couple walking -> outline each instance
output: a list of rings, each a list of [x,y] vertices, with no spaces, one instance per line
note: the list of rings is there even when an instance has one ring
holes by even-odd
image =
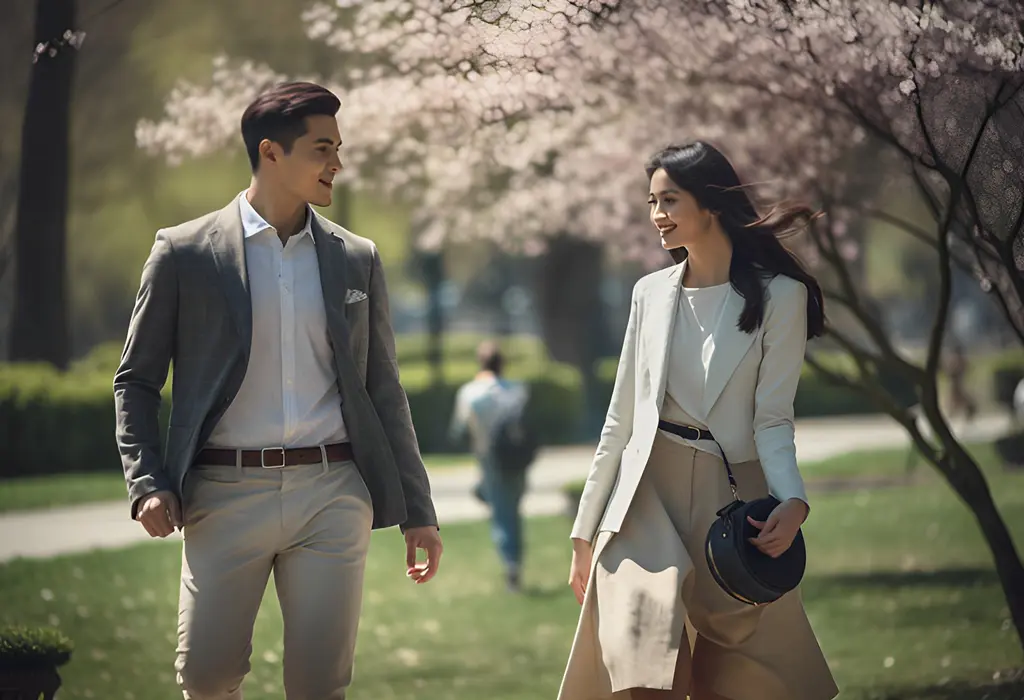
[[[328,206],[339,161],[338,98],[317,84],[287,83],[265,91],[244,111],[240,128],[253,172],[250,186],[222,210],[158,232],[144,270],[114,386],[117,436],[133,517],[155,538],[183,532],[176,672],[185,699],[238,700],[248,670],[254,620],[272,571],[284,620],[284,686],[288,700],[343,700],[350,684],[370,531],[398,525],[406,538],[405,574],[420,585],[437,574],[443,550],[428,482],[398,372],[385,278],[376,246],[317,215],[308,205]],[[652,220],[678,264],[637,284],[611,406],[573,531],[571,583],[584,608],[559,696],[565,700],[629,697],[828,700],[836,691],[795,592],[762,609],[735,603],[714,586],[693,543],[727,499],[720,459],[702,444],[678,441],[657,427],[661,419],[711,429],[733,462],[744,495],[772,491],[781,501],[756,543],[772,554],[787,548],[808,510],[793,450],[792,405],[806,335],[822,330],[821,297],[816,284],[778,244],[772,225],[759,221],[742,189],[727,162],[716,150],[700,144],[661,153],[650,166]],[[162,447],[158,421],[161,389],[174,365],[170,425]]]

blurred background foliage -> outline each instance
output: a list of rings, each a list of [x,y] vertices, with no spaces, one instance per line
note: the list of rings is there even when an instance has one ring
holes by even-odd
[[[158,117],[178,80],[207,80],[214,57],[226,54],[268,64],[289,75],[331,74],[338,54],[304,36],[300,4],[267,0],[175,0],[78,0],[78,14],[87,39],[78,54],[72,110],[68,269],[73,367],[66,375],[43,367],[0,369],[0,413],[9,417],[0,464],[19,463],[23,473],[30,445],[15,435],[44,435],[66,411],[26,412],[17,407],[50,405],[74,394],[76,409],[95,418],[74,421],[85,435],[108,430],[111,383],[144,261],[157,230],[221,207],[248,184],[249,171],[240,142],[228,152],[172,166],[135,148],[135,126],[140,119]],[[434,257],[414,248],[408,205],[382,196],[339,192],[334,205],[322,213],[377,242],[387,269],[403,375],[425,451],[444,450],[443,433],[455,385],[473,375],[473,347],[486,336],[502,336],[511,355],[511,373],[530,378],[552,402],[548,439],[557,442],[594,439],[607,403],[633,282],[646,270],[618,258],[613,246],[584,248],[570,242],[536,258],[512,258],[484,242],[450,246]],[[885,315],[887,327],[910,357],[923,352],[937,280],[932,251],[884,222],[872,220],[860,225],[863,255],[853,269]],[[6,3],[0,34],[0,182],[0,239],[9,253],[17,191],[19,139],[32,55],[32,2]],[[959,276],[955,281],[952,333],[971,340],[970,386],[983,405],[1001,397],[1024,365],[998,312],[972,280]],[[796,404],[800,416],[873,412],[862,397],[828,386],[808,372]],[[882,204],[887,211],[913,221],[926,221],[928,212],[912,193],[893,191]],[[0,266],[0,350],[6,349],[11,307],[12,269]],[[439,356],[431,369],[430,311],[441,321]],[[814,348],[831,367],[849,367],[825,342]],[[73,439],[59,447],[65,466],[81,441]],[[832,308],[832,321],[844,322],[837,306]],[[585,257],[590,263],[566,266]]]

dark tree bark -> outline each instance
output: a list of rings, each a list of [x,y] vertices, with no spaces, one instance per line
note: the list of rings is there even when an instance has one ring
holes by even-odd
[[[43,361],[65,370],[70,358],[70,347],[66,269],[66,225],[68,205],[70,146],[70,107],[76,52],[72,46],[65,46],[52,55],[45,51],[33,66],[22,128],[20,183],[15,229],[15,297],[10,340],[10,359],[16,361]],[[38,44],[60,39],[65,31],[74,29],[76,0],[37,0],[34,38]]]
[[[597,380],[595,363],[603,354],[603,311],[600,294],[600,285],[603,278],[603,250],[601,244],[565,235],[551,239],[547,253],[540,262],[538,273],[538,295],[543,339],[552,359],[575,366],[580,373],[584,400],[584,422],[581,428],[586,438],[593,437],[599,430],[607,406],[601,398]]]
[[[441,300],[441,290],[444,279],[444,258],[440,252],[430,252],[422,254],[421,265],[421,273],[424,285],[427,291],[427,317],[428,337],[427,358],[431,373],[431,381],[436,385],[442,384],[444,379],[443,368],[443,342],[445,326],[443,308]]]

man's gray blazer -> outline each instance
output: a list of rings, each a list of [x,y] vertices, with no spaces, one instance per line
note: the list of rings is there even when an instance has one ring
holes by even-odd
[[[252,318],[245,258],[243,229],[237,199],[224,209],[159,232],[145,264],[121,362],[114,379],[116,432],[134,518],[141,498],[156,490],[169,490],[180,498],[186,472],[239,389],[247,369],[252,330]],[[398,525],[403,528],[437,525],[426,472],[419,451],[405,391],[400,384],[387,290],[376,245],[314,214],[312,222],[329,334],[333,347],[343,414],[359,470],[373,499],[374,529]],[[172,404],[166,446],[162,451],[158,416],[162,389],[173,361]]]

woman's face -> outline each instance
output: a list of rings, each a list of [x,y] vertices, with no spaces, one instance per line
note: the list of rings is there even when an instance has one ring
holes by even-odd
[[[712,215],[706,210],[702,209],[694,197],[680,188],[672,181],[664,169],[657,169],[651,178],[649,200],[651,221],[660,233],[662,246],[667,250],[688,246],[707,230]]]

